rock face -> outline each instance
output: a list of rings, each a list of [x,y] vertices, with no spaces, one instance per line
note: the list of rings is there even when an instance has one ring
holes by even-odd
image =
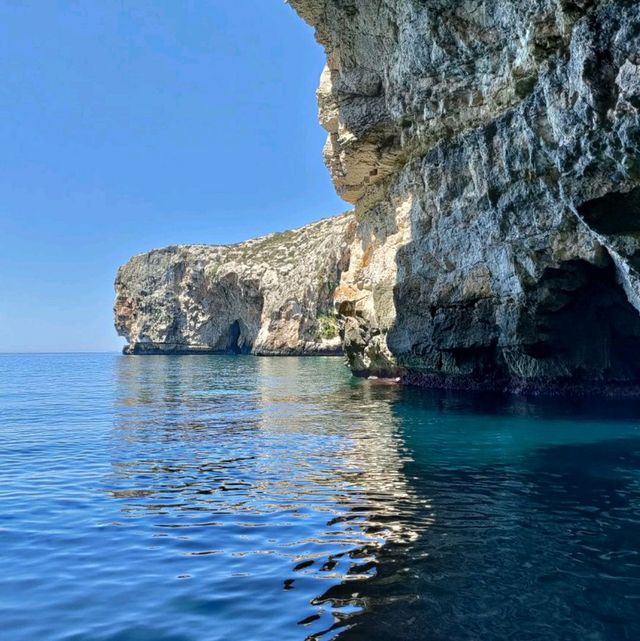
[[[274,354],[333,354],[342,352],[333,310],[333,294],[343,271],[348,267],[355,222],[351,213],[298,229],[228,246],[195,245],[169,247],[136,256],[119,269],[116,281],[115,321],[117,330],[128,342],[125,353],[143,354],[204,352]]]
[[[354,372],[366,374],[402,374],[407,381],[431,385],[522,389],[629,385],[640,381],[640,35],[640,3],[623,0],[289,0],[301,16],[313,27],[328,56],[318,92],[321,121],[329,133],[324,155],[339,194],[355,205],[357,222],[348,269],[343,270],[335,299],[342,317],[345,348]]]
[[[117,275],[116,325],[132,352],[234,351],[270,354],[335,352],[339,347],[330,310],[337,309],[345,353],[355,374],[402,376],[407,382],[439,386],[514,389],[608,389],[640,385],[640,3],[629,0],[289,0],[291,4],[314,29],[328,56],[318,92],[321,122],[328,132],[325,158],[338,192],[355,207],[355,213],[231,247],[177,246],[134,257]]]

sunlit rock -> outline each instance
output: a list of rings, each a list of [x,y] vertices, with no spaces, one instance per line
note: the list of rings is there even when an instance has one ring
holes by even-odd
[[[332,354],[341,352],[341,343],[333,310],[333,294],[342,274],[348,267],[354,223],[351,213],[292,230],[229,246],[194,245],[174,246],[135,256],[118,271],[116,282],[115,322],[117,331],[127,339],[126,353],[174,353]]]
[[[640,185],[640,4],[626,1],[474,0],[376,0],[291,0],[291,4],[313,28],[328,57],[318,93],[321,123],[328,129],[325,159],[339,194],[356,205],[357,229],[350,268],[343,275],[336,300],[343,315],[346,352],[355,371],[375,375],[397,368],[407,381],[437,386],[488,387],[527,390],[613,387],[640,381],[640,205],[635,191]]]

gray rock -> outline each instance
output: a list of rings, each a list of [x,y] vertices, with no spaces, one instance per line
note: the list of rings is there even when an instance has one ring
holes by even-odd
[[[227,248],[201,246],[168,248],[136,257],[120,270],[117,281],[116,326],[133,351],[251,351],[259,353],[309,353],[338,350],[337,341],[326,339],[326,313],[334,303],[349,364],[357,375],[402,376],[408,382],[438,386],[532,390],[620,389],[633,387],[640,379],[640,4],[621,0],[290,0],[290,4],[312,25],[328,56],[318,92],[320,120],[329,133],[324,156],[339,194],[355,205],[355,214],[327,220],[296,231]]]
[[[640,380],[640,4],[619,0],[293,0],[289,3],[312,25],[328,56],[319,91],[320,120],[329,133],[324,155],[339,194],[356,205],[357,224],[349,268],[343,272],[335,300],[344,318],[345,347],[352,367],[361,374],[403,374],[408,381],[431,385],[528,389],[629,385]]]
[[[333,310],[333,292],[349,262],[349,248],[354,231],[354,218],[350,213],[293,230],[229,246],[194,245],[169,247],[136,256],[119,269],[116,281],[115,321],[117,330],[128,342],[125,353],[145,354],[176,353],[335,354],[343,351]]]

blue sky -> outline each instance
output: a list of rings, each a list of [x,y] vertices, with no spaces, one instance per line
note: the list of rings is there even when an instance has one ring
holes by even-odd
[[[282,0],[119,0],[92,2],[2,0],[0,6],[0,144],[3,156],[0,178],[0,351],[116,350],[123,346],[112,325],[113,280],[117,267],[135,253],[170,244],[195,242],[226,243],[295,226],[348,209],[334,192],[320,154],[325,135],[317,123],[315,92],[324,57],[310,30]]]

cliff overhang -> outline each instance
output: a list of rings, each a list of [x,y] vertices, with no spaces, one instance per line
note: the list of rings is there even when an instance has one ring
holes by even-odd
[[[342,277],[338,304],[343,316],[345,349],[352,368],[360,375],[402,375],[405,381],[428,386],[525,391],[633,390],[640,379],[640,197],[640,5],[622,0],[487,0],[483,1],[413,0],[290,0],[294,8],[313,28],[328,57],[318,93],[320,120],[328,131],[325,158],[338,192],[355,205],[358,225],[350,270]]]

